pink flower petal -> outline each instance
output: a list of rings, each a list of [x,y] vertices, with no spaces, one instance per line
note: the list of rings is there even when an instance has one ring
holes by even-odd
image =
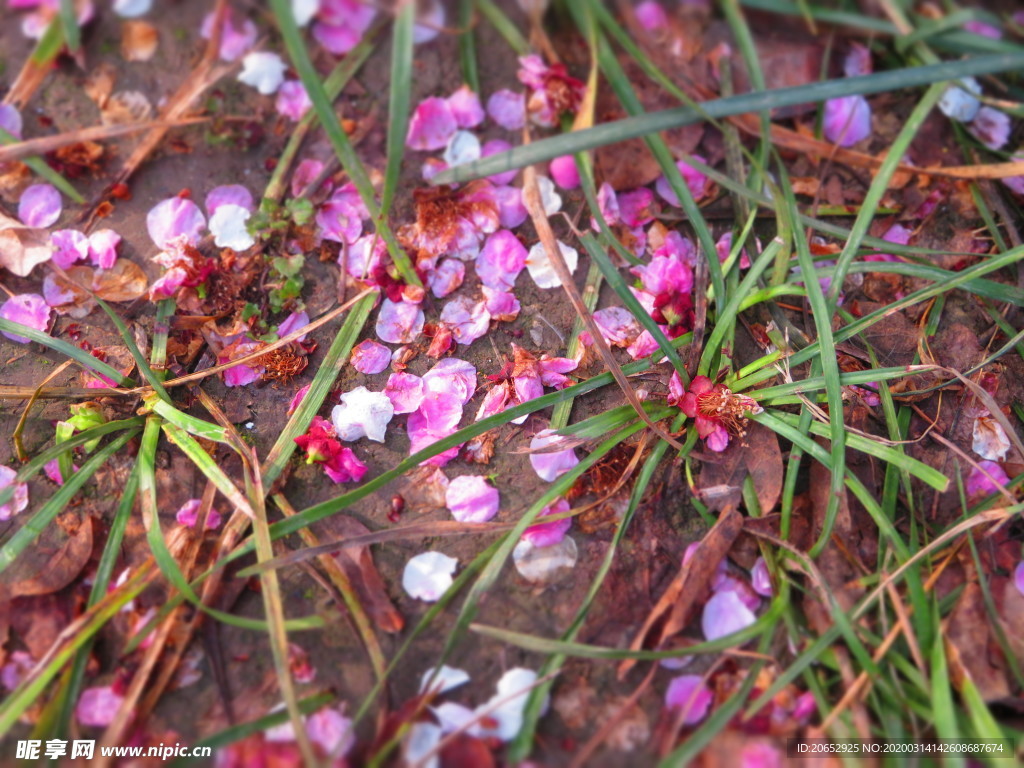
[[[22,223],[29,227],[38,228],[45,228],[54,224],[58,219],[62,211],[62,202],[60,194],[56,188],[49,184],[42,183],[32,185],[26,188],[19,199],[18,216]]]
[[[449,107],[458,127],[463,129],[474,128],[480,124],[485,118],[485,113],[482,107],[478,94],[467,85],[463,85],[447,99]]]
[[[476,369],[471,363],[451,356],[440,361],[423,376],[425,391],[433,393],[451,396],[457,400],[461,406],[466,405],[472,398],[476,390]]]
[[[988,148],[995,151],[1005,146],[1009,139],[1011,127],[1009,116],[1004,112],[988,106],[982,106],[968,126],[968,131],[977,139]]]
[[[516,131],[521,130],[526,120],[525,98],[523,94],[504,89],[492,94],[487,103],[487,113],[497,124],[506,129]]]
[[[45,332],[47,328],[50,314],[50,307],[41,295],[27,293],[15,295],[5,301],[0,307],[0,318]],[[29,338],[3,331],[3,335],[13,341],[20,343],[29,343]]]
[[[424,313],[418,305],[405,302],[393,302],[385,297],[379,311],[376,326],[377,336],[383,341],[390,343],[402,344],[411,343],[421,334],[425,320]]]
[[[362,234],[364,216],[361,207],[347,196],[339,196],[337,190],[333,196],[322,205],[318,211],[315,218],[317,224],[320,228],[322,238],[351,245],[355,244]]]
[[[873,70],[870,50],[865,46],[859,43],[853,42],[849,51],[844,59],[843,68],[845,77],[852,77],[871,74]]]
[[[52,232],[51,240],[54,250],[52,261],[63,269],[67,269],[79,261],[86,259],[89,253],[89,238],[84,234],[76,230],[65,229]]]
[[[822,128],[826,139],[843,147],[850,147],[871,135],[871,107],[863,96],[854,95],[827,100],[825,104]]]
[[[669,22],[667,15],[663,7],[659,3],[652,0],[645,0],[635,7],[635,12],[637,20],[640,24],[647,32],[656,33],[667,31]]]
[[[523,533],[521,538],[530,542],[536,547],[545,547],[552,546],[562,541],[573,523],[571,518],[544,523],[536,523],[526,528]],[[563,498],[559,498],[553,503],[542,510],[537,519],[547,516],[559,514],[566,512],[571,508],[567,500]]]
[[[212,216],[220,206],[230,204],[239,206],[251,212],[255,209],[252,194],[245,186],[236,184],[216,186],[206,195],[205,204],[208,215]]]
[[[13,469],[0,464],[0,491],[14,484],[14,489],[12,498],[4,504],[0,505],[0,521],[5,521],[27,508],[29,500],[27,483],[16,483],[17,472]]]
[[[340,56],[345,54],[352,50],[361,40],[363,33],[347,26],[329,24],[317,21],[313,26],[312,30],[313,36],[326,50],[335,55]]]
[[[428,391],[421,402],[420,407],[408,417],[407,430],[410,440],[410,455],[426,448],[456,431],[462,416],[462,405],[458,397],[446,392],[436,392]],[[457,455],[459,448],[453,447],[428,460],[427,463],[437,466],[442,466]]]
[[[727,590],[714,593],[705,606],[701,620],[702,630],[706,639],[712,641],[739,631],[753,624],[756,620],[754,613],[746,606],[741,598],[735,591]]]
[[[89,258],[94,265],[102,269],[108,269],[112,268],[117,258],[117,248],[122,239],[118,233],[110,229],[100,229],[90,234],[88,240]]]
[[[123,696],[115,692],[111,686],[86,688],[82,693],[76,707],[76,716],[80,724],[87,727],[93,727],[104,728],[112,723],[123,701]]]
[[[320,175],[324,168],[324,164],[318,160],[308,158],[301,161],[296,168],[291,179],[290,189],[293,196],[298,197],[305,192],[307,187],[313,183]]]
[[[298,390],[293,397],[289,405],[286,415],[290,416],[297,410],[306,394],[308,393],[310,386],[307,384]]]
[[[707,188],[707,178],[699,171],[680,161],[675,164],[695,201],[699,200],[705,195]],[[656,182],[656,192],[670,205],[679,207],[680,203],[673,189],[663,174]],[[704,157],[694,154],[692,158],[703,163],[707,163]]]
[[[492,320],[498,322],[511,322],[515,320],[521,309],[520,301],[510,292],[500,291],[483,286],[482,291],[485,298],[486,309],[491,315]]]
[[[458,128],[458,124],[449,104],[444,98],[430,97],[421,102],[414,111],[411,117],[405,145],[412,149],[431,151],[445,148],[452,136]]]
[[[476,261],[476,271],[482,283],[489,287],[501,290],[509,290],[513,288],[518,275],[526,265],[528,253],[525,247],[512,232],[502,228],[488,237]]]
[[[433,272],[428,277],[428,286],[436,298],[443,298],[449,295],[461,286],[465,277],[465,265],[462,261],[448,258],[443,260]]]
[[[16,138],[22,138],[23,122],[20,112],[13,105],[7,104],[0,104],[0,129],[5,130]]]
[[[351,363],[356,370],[362,373],[370,375],[381,373],[390,365],[391,357],[391,351],[387,347],[367,338],[354,347],[351,354]]]
[[[146,221],[149,235],[158,248],[166,249],[171,241],[180,236],[184,236],[189,244],[195,245],[206,226],[206,220],[196,204],[190,200],[179,197],[173,197],[161,201],[148,212]]]
[[[644,226],[653,221],[659,207],[655,200],[654,194],[646,187],[639,188],[619,193],[617,197],[620,221],[628,227],[633,228]],[[703,192],[703,175],[697,174],[701,180],[699,189]],[[689,178],[684,174],[684,178],[689,185]],[[695,199],[699,195],[694,193]]]
[[[400,372],[391,374],[385,387],[384,392],[392,402],[395,414],[412,413],[420,407],[426,392],[422,377]]]
[[[277,327],[277,333],[278,337],[284,337],[289,335],[308,325],[310,320],[308,314],[304,309],[300,311],[290,313]],[[304,334],[296,338],[296,342],[304,342],[309,334]]]
[[[275,107],[279,114],[295,122],[300,121],[312,107],[312,102],[303,84],[297,80],[286,80],[281,86],[277,93]]]
[[[522,192],[519,188],[508,186],[501,186],[494,189],[494,194],[498,207],[498,213],[500,226],[509,229],[515,229],[525,222],[529,215],[522,198]]]
[[[612,346],[626,347],[636,339],[640,332],[641,327],[636,319],[628,309],[621,307],[610,307],[596,311],[593,316],[594,320],[606,342]]]
[[[765,561],[763,557],[758,557],[751,571],[751,585],[754,591],[761,596],[769,598],[773,596],[773,588],[769,572]]]
[[[354,482],[360,482],[365,475],[368,469],[364,462],[360,461],[351,448],[343,447],[340,451],[322,465],[325,472],[334,483]]]
[[[446,493],[446,505],[455,519],[460,522],[476,523],[489,521],[497,514],[499,507],[499,491],[489,484],[486,478],[478,476],[461,476],[451,480]]]
[[[706,716],[713,699],[712,692],[708,689],[701,676],[697,675],[684,675],[673,679],[666,692],[665,699],[665,707],[672,709],[679,709],[683,711],[682,720],[683,725],[690,726],[697,724]]]
[[[326,707],[308,717],[306,724],[306,730],[311,741],[318,745],[325,755],[335,755],[343,759],[356,743],[356,736],[351,719],[346,717],[337,709]]]
[[[580,177],[576,166],[575,159],[571,154],[553,159],[549,165],[549,172],[552,180],[560,187],[567,190],[577,189],[580,185]]]
[[[727,448],[730,437],[728,432],[722,424],[716,424],[713,431],[705,437],[705,444],[708,449],[715,452],[723,452]]]
[[[236,60],[247,52],[256,42],[258,31],[252,20],[244,19],[240,26],[236,27],[230,12],[225,19],[222,27],[219,51],[219,58],[228,62]],[[200,36],[208,41],[212,36],[215,15],[212,11],[204,17],[200,30]]]
[[[966,482],[966,491],[969,497],[988,495],[998,492],[999,488],[1007,485],[1010,479],[1000,464],[993,461],[984,460],[978,463],[980,468],[973,468]]]
[[[506,152],[512,149],[512,145],[508,142],[500,139],[494,139],[484,143],[482,147],[481,156],[485,157]],[[502,172],[487,177],[494,185],[501,186],[509,184],[519,172],[518,168],[511,170]]]
[[[556,434],[554,430],[546,429],[537,433],[531,441],[530,446],[531,452],[529,456],[531,465],[540,478],[548,482],[552,482],[580,463],[573,448],[552,452],[546,451],[542,453],[536,452],[542,449],[546,449],[564,442],[565,438]]]
[[[1021,561],[1016,567],[1014,571],[1014,584],[1017,590],[1024,596],[1024,561]]]

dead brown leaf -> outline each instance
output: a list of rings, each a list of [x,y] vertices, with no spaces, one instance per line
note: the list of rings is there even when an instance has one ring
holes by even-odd
[[[961,679],[966,675],[974,682],[983,700],[989,702],[1009,696],[1010,691],[1004,668],[993,658],[993,637],[984,603],[983,591],[977,582],[973,581],[966,585],[947,621],[945,635],[947,647],[956,648],[956,653],[950,655],[950,666],[954,679]]]
[[[62,516],[57,525],[50,526],[34,547],[27,550],[18,560],[17,567],[4,574],[3,579],[8,583],[8,590],[11,597],[35,596],[54,593],[68,585],[79,575],[91,556],[93,544],[93,525],[90,517],[80,520],[76,514],[70,513]]]
[[[153,114],[153,108],[147,96],[139,91],[121,91],[110,96],[101,110],[101,121],[103,125],[125,125],[149,121]]]
[[[139,298],[145,294],[148,288],[148,281],[142,269],[132,261],[123,258],[116,260],[113,266],[108,270],[99,269],[95,270],[91,282],[92,289],[98,297],[105,301],[120,302],[132,301]]]
[[[136,20],[127,20],[122,25],[121,54],[126,61],[149,61],[157,50],[159,39],[157,29],[152,25],[144,21]]]
[[[52,255],[49,236],[47,230],[26,227],[17,220],[0,213],[0,266],[4,267],[17,276],[27,276],[35,265],[49,260]]]
[[[750,422],[747,427],[747,435],[741,440],[733,440],[725,452],[718,455],[721,461],[705,463],[698,478],[698,489],[705,504],[714,511],[739,506],[742,500],[742,487],[747,476],[752,476],[762,515],[770,513],[778,502],[782,488],[783,468],[782,455],[776,433],[756,423]]]

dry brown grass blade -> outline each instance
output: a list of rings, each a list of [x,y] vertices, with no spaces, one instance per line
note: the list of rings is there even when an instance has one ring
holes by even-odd
[[[82,142],[103,140],[148,130],[166,129],[205,122],[209,119],[202,116],[172,121],[150,121],[124,125],[94,126],[43,137],[35,138],[0,147],[0,163],[14,161],[33,156],[42,155],[60,148]]]
[[[25,462],[29,460],[29,455],[25,450],[21,439],[24,428],[33,405],[40,397],[40,393],[46,384],[72,365],[73,360],[67,360],[47,375],[41,383],[36,387],[24,408],[15,429],[12,434],[12,438],[19,461]]]
[[[32,387],[26,387],[11,385],[0,385],[0,400],[22,400],[31,399],[35,400],[48,399],[93,399],[97,397],[134,395],[140,394],[135,390],[116,388],[97,389],[93,388],[57,387],[52,388]]]
[[[610,350],[592,315],[587,309],[559,248],[541,199],[534,168],[529,166],[524,169],[523,200],[549,259],[562,284],[563,288],[579,318],[584,322],[603,361],[639,417],[662,439],[681,452],[683,446],[649,418],[642,404]],[[524,143],[529,143],[528,133],[524,130]]]
[[[570,764],[570,768],[582,768],[588,764],[589,759],[593,754],[607,739],[611,732],[637,703],[643,694],[650,686],[659,668],[659,665],[653,665],[642,681],[623,703],[621,707],[609,718],[579,750]]]

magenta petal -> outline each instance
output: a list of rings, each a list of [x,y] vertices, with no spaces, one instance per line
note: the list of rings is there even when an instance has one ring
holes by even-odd
[[[198,511],[201,505],[201,499],[195,498],[186,502],[177,511],[175,517],[177,522],[182,525],[188,527],[194,527],[198,520]]]
[[[484,286],[482,290],[485,298],[486,308],[493,320],[501,322],[512,322],[518,315],[522,306],[515,295],[510,292],[500,291]]]
[[[82,692],[76,707],[76,716],[80,724],[87,727],[106,727],[112,723],[123,701],[123,696],[114,692],[111,686],[88,688]]]
[[[645,0],[635,7],[635,12],[637,20],[644,29],[648,32],[654,33],[663,32],[668,29],[668,18],[664,9],[659,3],[652,0]]]
[[[705,439],[705,444],[708,449],[715,452],[722,452],[726,450],[730,439],[728,431],[720,424],[716,424],[714,430]]]
[[[322,237],[326,239],[350,245],[355,244],[362,234],[363,211],[355,202],[347,197],[339,197],[337,190],[334,195],[322,205],[316,215],[316,222],[320,228]]]
[[[871,135],[871,108],[863,96],[855,95],[828,100],[825,104],[822,128],[826,139],[843,147],[850,147]]]
[[[735,591],[727,590],[714,593],[708,601],[702,614],[701,625],[705,638],[709,641],[713,641],[746,628],[756,621],[756,616],[744,603],[740,596]]]
[[[467,129],[476,127],[484,120],[485,116],[478,94],[467,85],[463,85],[447,99],[450,110],[459,128]]]
[[[22,223],[29,227],[38,228],[48,227],[55,223],[60,216],[62,209],[62,202],[60,194],[56,188],[49,184],[42,183],[32,185],[25,189],[19,200],[18,211],[18,216]]]
[[[223,377],[225,385],[229,387],[244,386],[253,383],[259,379],[262,374],[264,369],[254,369],[245,364],[241,364],[223,371]]]
[[[21,324],[45,333],[49,321],[50,307],[41,295],[35,294],[16,294],[5,301],[0,307],[0,318]],[[20,343],[29,343],[29,338],[3,331],[3,335],[13,341]]]
[[[486,478],[478,476],[461,476],[450,481],[446,494],[446,505],[457,522],[479,523],[489,521],[497,514],[499,507],[499,491],[490,485]]]
[[[405,302],[393,302],[389,299],[384,299],[380,308],[376,325],[376,332],[381,341],[400,344],[410,343],[416,339],[422,331],[425,320],[424,314],[418,305]]]
[[[65,229],[54,231],[51,235],[51,243],[55,249],[51,260],[63,269],[67,269],[79,261],[88,257],[89,251],[89,238],[81,232],[75,230]]]
[[[440,361],[422,377],[426,391],[455,397],[462,406],[466,405],[473,396],[476,390],[476,369],[471,363],[451,356]]]
[[[754,591],[761,596],[769,598],[773,596],[773,589],[769,572],[765,561],[763,557],[758,557],[751,571],[751,585]]]
[[[291,178],[290,189],[293,196],[297,197],[301,196],[308,186],[314,182],[320,175],[324,168],[324,164],[317,160],[308,158],[301,161],[296,168]]]
[[[346,26],[318,22],[313,25],[312,32],[314,38],[327,50],[331,53],[339,56],[347,53],[358,44],[362,37],[362,32]]]
[[[512,149],[512,145],[508,142],[500,139],[493,139],[484,143],[482,147],[481,156],[485,157],[506,152]],[[509,184],[515,177],[519,173],[518,169],[514,169],[489,176],[488,178],[494,185],[501,186]]]
[[[545,429],[535,435],[530,444],[530,463],[537,475],[543,480],[551,482],[567,472],[577,465],[579,461],[572,447],[561,451],[537,453],[536,451],[564,442],[565,438],[556,434],[552,429]]]
[[[426,99],[419,104],[411,116],[406,142],[411,149],[432,151],[445,148],[459,126],[449,104],[445,99],[432,97]]]
[[[512,289],[519,273],[525,268],[528,255],[526,248],[512,232],[502,228],[488,237],[476,261],[477,275],[485,286],[506,291]]]
[[[184,236],[189,244],[195,245],[206,226],[206,220],[197,205],[190,200],[178,197],[173,197],[161,201],[148,212],[146,221],[149,235],[155,244],[164,250],[175,237]]]
[[[639,188],[619,193],[617,197],[620,221],[628,227],[633,228],[644,226],[654,220],[654,215],[658,209],[653,192],[645,187]],[[702,174],[699,190],[703,192],[703,178]],[[694,193],[695,198],[700,195]],[[684,179],[688,178],[684,174]]]
[[[580,186],[580,177],[576,166],[575,159],[571,154],[553,159],[549,165],[549,172],[552,180],[560,187],[567,190],[575,189]]]
[[[487,103],[487,113],[497,124],[508,130],[520,130],[525,123],[526,113],[524,94],[504,89],[492,94]]]
[[[117,258],[117,248],[122,238],[118,233],[110,229],[100,229],[89,235],[88,242],[89,258],[94,265],[102,269],[110,269],[114,264]]]
[[[679,709],[683,711],[682,719],[683,725],[692,726],[704,719],[713,700],[713,696],[700,675],[685,675],[673,679],[666,692],[665,701],[665,707]]]
[[[966,482],[965,488],[968,496],[989,495],[998,491],[1000,487],[1005,487],[1009,482],[1009,478],[1001,465],[996,462],[988,460],[979,461],[979,468],[973,468]]]
[[[383,391],[393,404],[395,414],[412,413],[420,407],[426,391],[422,378],[409,373],[400,372],[391,374]]]
[[[208,193],[205,199],[205,205],[208,215],[212,216],[221,205],[231,204],[239,206],[251,212],[254,208],[253,197],[250,191],[244,186],[237,184],[217,186]]]
[[[291,313],[277,326],[277,335],[280,337],[288,336],[308,325],[310,320],[308,314],[304,309],[300,311]],[[296,342],[304,342],[309,334],[304,334],[296,338]]]
[[[300,121],[312,107],[312,102],[305,88],[301,82],[296,80],[287,80],[281,85],[276,96],[275,107],[279,114],[295,122]]]
[[[303,399],[309,391],[310,385],[308,384],[298,389],[290,402],[286,415],[291,416],[298,408],[302,402]]]
[[[530,541],[536,547],[545,547],[554,545],[562,541],[573,523],[571,518],[544,523],[536,523],[526,528],[523,533],[521,539]],[[537,519],[550,515],[559,514],[569,511],[570,505],[565,498],[560,498],[540,512]]]
[[[370,375],[377,374],[383,371],[389,366],[391,358],[391,351],[387,347],[367,338],[354,347],[351,354],[351,363],[356,370],[362,373]]]
[[[1024,561],[1019,562],[1014,571],[1014,584],[1017,590],[1024,596]]]
[[[519,188],[508,186],[501,186],[494,189],[494,196],[498,206],[499,222],[501,226],[507,229],[514,229],[521,225],[529,217],[522,198],[522,192]]]
[[[699,171],[680,161],[676,165],[691,194],[695,200],[699,200],[706,193],[707,178]],[[656,191],[670,205],[678,207],[680,204],[675,192],[663,174],[656,182]],[[698,155],[692,155],[693,159],[706,164],[706,159]]]

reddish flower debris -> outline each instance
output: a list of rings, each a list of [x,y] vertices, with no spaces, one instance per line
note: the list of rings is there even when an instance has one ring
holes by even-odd
[[[762,411],[761,407],[750,397],[732,392],[722,385],[714,385],[707,376],[698,376],[693,379],[687,392],[683,395],[678,404],[683,413],[694,419],[698,433],[710,450],[718,452],[724,451],[731,437],[742,439],[746,435],[747,413],[757,414]]]

